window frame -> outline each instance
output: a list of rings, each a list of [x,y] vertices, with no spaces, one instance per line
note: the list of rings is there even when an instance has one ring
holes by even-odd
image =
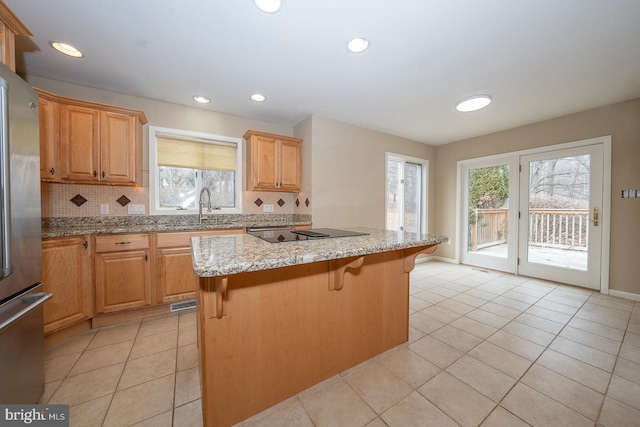
[[[387,151],[385,154],[385,163],[384,167],[385,173],[385,203],[384,207],[385,211],[385,220],[384,225],[386,229],[388,218],[388,213],[387,208],[389,204],[387,186],[388,188],[388,168],[387,168],[389,160],[395,160],[402,163],[402,170],[403,178],[404,180],[405,168],[405,163],[421,164],[421,175],[420,179],[422,188],[420,206],[420,222],[421,220],[420,228],[422,234],[428,234],[428,204],[429,190],[428,186],[429,178],[429,160]],[[400,196],[404,199],[404,193]],[[401,209],[405,209],[403,205]],[[401,201],[404,205],[404,200]]]
[[[149,209],[151,215],[191,215],[199,213],[197,200],[195,209],[159,208],[159,168],[157,162],[157,134],[169,134],[176,137],[195,138],[205,140],[209,140],[214,144],[216,141],[236,144],[235,196],[236,206],[232,208],[222,208],[208,212],[209,215],[233,214],[242,214],[243,186],[243,152],[244,142],[242,138],[237,138],[184,130],[153,126],[149,126]],[[199,194],[202,189],[198,187],[200,184],[200,180],[197,181],[196,193]]]

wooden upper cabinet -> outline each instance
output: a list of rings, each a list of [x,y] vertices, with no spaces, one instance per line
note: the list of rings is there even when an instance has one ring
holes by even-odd
[[[0,3],[0,58],[3,63],[14,72],[16,68],[15,53],[15,37],[24,35],[31,36],[32,34],[28,29],[13,13],[1,0]]]
[[[147,121],[143,112],[56,96],[47,92],[40,91],[41,153],[41,179],[47,181],[56,181],[66,183],[83,183],[129,185],[141,185],[142,173],[142,127]],[[59,173],[51,174],[52,169],[60,169]]]
[[[247,142],[247,190],[266,191],[299,192],[301,188],[302,139],[294,138],[250,130],[245,133],[244,138]]]

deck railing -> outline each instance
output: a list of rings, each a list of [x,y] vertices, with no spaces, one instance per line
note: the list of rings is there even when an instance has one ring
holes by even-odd
[[[529,245],[544,247],[549,247],[578,250],[586,250],[588,239],[589,210],[585,209],[529,209]],[[508,235],[508,209],[476,209],[476,223],[470,226],[470,249],[473,251],[487,247],[506,243]]]

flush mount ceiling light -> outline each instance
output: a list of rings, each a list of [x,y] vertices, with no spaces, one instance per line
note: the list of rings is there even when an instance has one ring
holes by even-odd
[[[207,104],[211,101],[210,100],[208,97],[200,95],[197,95],[192,98],[197,102],[203,104]]]
[[[267,99],[266,98],[264,95],[257,93],[256,94],[252,94],[250,97],[250,99],[256,102],[263,102]]]
[[[70,44],[57,41],[51,41],[50,44],[53,48],[60,52],[64,54],[72,57],[79,58],[84,57],[84,54],[79,50]]]
[[[459,101],[456,105],[456,110],[460,112],[470,112],[479,110],[487,106],[491,103],[492,98],[488,95],[476,95]]]
[[[266,13],[276,13],[281,10],[282,6],[282,0],[254,0],[257,7],[262,11]]]
[[[360,37],[355,37],[350,40],[347,44],[348,50],[353,53],[360,53],[364,51],[368,48],[369,44],[369,42],[366,38]]]

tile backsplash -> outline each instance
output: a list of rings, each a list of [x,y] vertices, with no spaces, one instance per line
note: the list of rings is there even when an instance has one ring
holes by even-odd
[[[127,205],[122,205],[118,200],[128,199],[130,204],[137,205],[144,205],[145,215],[149,215],[149,198],[148,187],[134,187],[118,186],[41,183],[42,217],[80,217],[105,216],[129,216]],[[294,214],[311,215],[310,198],[303,193],[261,192],[251,192],[245,191],[243,195],[243,214],[263,214],[265,205],[272,205],[274,214]],[[109,215],[101,215],[101,205],[108,205]],[[79,196],[87,201],[78,205],[71,200]],[[255,203],[259,198],[262,203]]]

